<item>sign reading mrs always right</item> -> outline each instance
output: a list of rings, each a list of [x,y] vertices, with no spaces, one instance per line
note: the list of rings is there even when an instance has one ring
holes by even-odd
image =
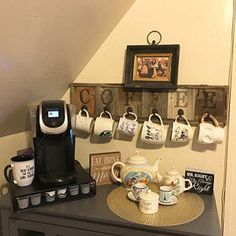
[[[185,172],[185,178],[190,179],[193,185],[192,189],[191,189],[188,191],[196,193],[201,194],[206,194],[211,195],[213,194],[214,186],[214,172],[200,169],[188,168]]]

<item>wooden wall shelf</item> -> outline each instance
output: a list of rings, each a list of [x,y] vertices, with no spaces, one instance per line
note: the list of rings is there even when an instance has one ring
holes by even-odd
[[[144,90],[134,91],[128,91],[123,88],[123,84],[97,84],[71,83],[71,103],[75,105],[77,114],[85,105],[91,117],[97,117],[104,109],[108,110],[116,121],[127,111],[127,108],[131,107],[134,113],[136,113],[139,122],[142,122],[148,119],[149,115],[156,109],[163,120],[164,124],[170,124],[177,115],[179,110],[182,109],[186,118],[187,118],[191,125],[195,126],[199,124],[199,121],[203,113],[208,112],[212,114],[218,121],[222,125],[226,125],[227,117],[227,108],[228,86],[189,85],[179,85],[176,91],[166,91],[160,92]]]

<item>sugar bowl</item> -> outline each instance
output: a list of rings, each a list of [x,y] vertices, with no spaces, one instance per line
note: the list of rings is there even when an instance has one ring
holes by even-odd
[[[153,192],[149,189],[148,190],[141,193],[140,192],[139,199],[139,208],[142,213],[147,214],[153,214],[157,212],[158,211],[159,199],[159,195],[157,193]]]

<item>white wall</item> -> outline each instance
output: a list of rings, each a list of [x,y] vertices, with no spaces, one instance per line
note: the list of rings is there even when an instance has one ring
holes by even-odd
[[[23,149],[27,147],[27,140],[26,133],[24,132],[13,135],[6,136],[4,137],[0,137],[0,164],[1,168],[0,177],[0,195],[5,192],[4,184],[6,183],[3,170],[6,165],[10,164],[10,158],[16,155],[16,151],[19,150]]]
[[[69,83],[73,81],[107,37],[111,31],[119,21],[130,6],[134,0],[49,0],[42,0],[38,1],[24,0],[21,1],[10,0],[6,1],[1,1],[0,14],[0,33],[1,37],[0,50],[0,94],[1,98],[0,109],[0,136],[4,136],[24,131],[28,108],[28,103],[37,102],[47,99],[59,99],[64,93]]]
[[[180,0],[175,1],[171,0],[162,1],[160,0],[137,0],[130,9],[87,65],[77,78],[75,82],[104,83],[122,83],[123,77],[125,50],[127,45],[146,45],[146,35],[152,30],[157,30],[161,32],[163,37],[161,44],[180,44],[180,58],[178,84],[185,84],[227,85],[229,68],[231,38],[232,0],[202,0],[198,1]],[[196,167],[214,170],[216,179],[215,182],[215,192],[219,215],[221,215],[221,200],[224,176],[225,152],[225,142],[214,149],[197,150],[192,148],[192,143],[184,147],[172,148],[164,147],[160,149],[139,149],[140,153],[147,156],[150,162],[154,162],[156,158],[161,157],[160,172],[163,173],[174,165],[183,174],[186,167]],[[91,139],[78,139],[76,151],[77,157],[81,162],[87,168],[89,153],[109,151],[121,151],[123,161],[137,149],[136,144],[138,141],[138,136],[131,142],[117,140],[113,139],[111,143],[103,144],[91,143]]]
[[[228,154],[227,174],[226,191],[226,196],[225,213],[224,236],[229,236],[236,235],[236,200],[235,202],[236,196],[236,190],[235,186],[236,178],[236,174],[235,169],[236,165],[235,150],[236,128],[235,119],[236,121],[236,111],[235,107],[236,101],[236,80],[235,82],[236,76],[236,56],[234,55],[236,50],[236,33],[234,30],[234,42],[232,50],[233,59],[232,64],[232,74],[230,78],[231,88],[230,111],[229,129],[228,150],[227,148]],[[236,11],[236,1],[234,1],[234,15]],[[234,29],[235,31],[236,21],[234,17]]]

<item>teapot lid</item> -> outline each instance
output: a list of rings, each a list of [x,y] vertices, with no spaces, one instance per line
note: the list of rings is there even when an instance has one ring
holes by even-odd
[[[136,151],[136,154],[132,156],[128,157],[127,162],[129,164],[138,164],[136,165],[141,164],[148,164],[147,158],[143,156],[140,156],[138,153],[138,151]]]
[[[174,176],[175,175],[179,175],[179,173],[175,168],[174,166],[171,170],[166,173],[167,175]]]

